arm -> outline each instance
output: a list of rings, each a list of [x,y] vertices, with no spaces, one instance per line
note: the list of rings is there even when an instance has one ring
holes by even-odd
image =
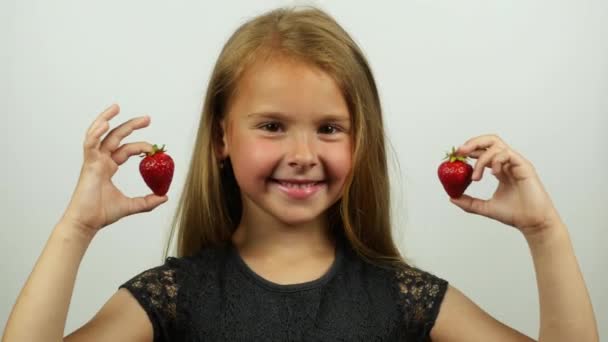
[[[490,168],[499,182],[497,189],[490,199],[478,199],[465,194],[449,200],[466,212],[488,217],[520,230],[528,244],[534,263],[540,302],[540,324],[539,341],[544,342],[579,341],[584,342],[594,342],[600,340],[590,299],[576,259],[566,226],[561,219],[549,195],[545,189],[532,163],[507,145],[501,138],[494,134],[489,134],[471,138],[457,149],[459,155],[467,156],[477,159],[470,179],[480,181],[485,169]],[[457,291],[451,291],[447,294],[446,302],[439,315],[435,335],[439,341],[485,340],[490,341],[516,341],[525,339],[512,329],[504,326],[487,315]],[[472,319],[463,320],[461,313],[470,315]],[[476,336],[472,340],[469,336]]]
[[[77,271],[83,256],[93,237],[65,222],[61,221],[55,227],[33,269],[18,297],[7,322],[2,341],[6,342],[15,341],[58,341],[62,340],[67,314],[75,282]]]
[[[63,337],[68,310],[79,265],[92,237],[64,222],[60,222],[53,231],[41,255],[21,292],[11,313],[4,331],[3,342],[20,341],[64,341]],[[147,314],[132,295],[125,289],[120,289],[112,296],[95,317],[73,333],[66,337],[65,341],[73,342],[80,341],[152,341],[153,329]]]
[[[548,341],[599,341],[599,335],[590,298],[573,249],[566,226],[562,223],[559,224],[536,235],[526,237],[533,259],[538,287],[540,306],[540,326],[539,341],[543,342]]]
[[[148,117],[135,118],[122,123],[101,139],[110,127],[109,120],[118,114],[119,106],[112,105],[98,116],[88,129],[83,143],[84,159],[80,176],[68,207],[53,230],[42,252],[16,301],[6,325],[2,342],[23,341],[62,341],[67,314],[79,265],[91,241],[98,231],[126,216],[138,213],[150,211],[167,200],[168,196],[158,196],[151,194],[144,197],[128,198],[110,180],[120,166],[131,156],[152,150],[152,145],[144,142],[123,144],[119,147],[120,141],[136,129],[147,126],[150,122]],[[104,322],[111,322],[110,328],[115,329],[124,328],[129,319],[124,320],[112,310],[102,310]],[[141,321],[141,312],[128,307],[124,309],[138,315],[132,319]],[[137,331],[144,330],[141,324],[128,327]],[[130,306],[135,303],[135,299],[123,301]],[[127,336],[128,329],[124,329],[123,337]],[[122,302],[125,296],[121,295],[118,300]]]
[[[565,225],[561,224],[559,226],[544,230],[545,235],[526,236],[534,262],[539,293],[540,309],[540,329],[538,341],[543,342],[600,341],[591,303]],[[450,286],[447,291],[434,327],[431,331],[432,340],[456,342],[461,341],[533,341],[532,339],[494,319],[458,290]]]
[[[64,342],[93,341],[106,341],[110,342],[119,341],[153,341],[154,335],[153,327],[149,318],[144,310],[128,290],[120,288],[91,320],[69,335],[65,337]]]

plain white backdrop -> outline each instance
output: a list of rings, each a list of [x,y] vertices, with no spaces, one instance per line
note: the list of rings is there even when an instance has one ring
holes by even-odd
[[[315,4],[331,13],[363,49],[373,69],[381,96],[390,146],[391,168],[395,230],[402,252],[419,266],[451,282],[497,319],[535,338],[539,328],[539,306],[534,271],[527,243],[515,229],[484,217],[468,214],[449,202],[435,173],[445,151],[475,136],[494,132],[533,163],[568,227],[593,302],[601,336],[608,339],[608,211],[606,206],[608,153],[608,2],[601,0],[576,1],[420,0],[375,2],[331,1],[304,2],[276,1],[64,1],[2,0],[0,4],[1,112],[0,213],[3,221],[0,238],[1,281],[0,288],[0,322],[3,328],[17,296],[71,196],[80,171],[84,133],[97,114],[113,103],[121,105],[121,113],[111,122],[113,127],[135,116],[151,115],[151,125],[130,135],[124,142],[143,140],[166,145],[176,164],[175,176],[165,204],[150,213],[127,217],[104,229],[92,243],[80,266],[68,317],[66,335],[89,320],[122,283],[144,270],[159,265],[169,226],[186,173],[208,79],[223,43],[243,21],[279,5]],[[139,157],[134,157],[121,167],[114,179],[124,193],[135,196],[150,193],[137,172]],[[480,182],[474,182],[466,193],[483,198],[490,197],[498,183],[488,171]]]

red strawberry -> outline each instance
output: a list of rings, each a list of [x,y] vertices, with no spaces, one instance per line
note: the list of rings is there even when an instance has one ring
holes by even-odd
[[[153,152],[144,153],[140,156],[145,158],[141,160],[139,167],[140,173],[148,186],[156,195],[161,196],[165,195],[167,192],[171,183],[174,171],[174,163],[171,157],[167,154],[166,154],[164,149],[165,145],[160,148],[155,144],[153,147]]]
[[[438,166],[438,176],[445,190],[451,198],[457,198],[461,196],[469,185],[471,184],[472,180],[473,167],[467,163],[467,158],[462,156],[457,155],[454,146],[450,154],[446,153],[446,157],[443,159],[448,159]]]

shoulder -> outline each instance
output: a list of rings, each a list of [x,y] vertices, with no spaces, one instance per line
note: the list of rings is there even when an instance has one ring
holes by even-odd
[[[406,264],[395,266],[389,268],[390,283],[393,287],[399,316],[398,321],[400,325],[400,330],[404,331],[408,337],[416,339],[428,337],[436,322],[441,307],[448,289],[449,285],[448,281],[430,272],[414,266]]]
[[[200,251],[193,256],[167,257],[162,264],[147,269],[137,274],[119,286],[129,291],[146,312],[156,329],[166,329],[181,317],[180,312],[186,309],[181,303],[191,295],[192,290],[199,286],[204,286],[200,281],[206,278],[212,278],[222,259],[221,249],[209,248]]]
[[[188,263],[186,258],[182,258],[168,257],[163,264],[147,269],[139,273],[119,286],[119,289],[124,289],[128,291],[145,312],[153,328],[153,332],[154,340],[162,339],[166,340],[174,334],[177,323],[178,311],[178,297],[182,291],[184,279],[188,273],[187,267]]]
[[[420,341],[469,341],[473,340],[486,341],[508,340],[513,341],[533,341],[530,337],[497,320],[485,311],[457,288],[451,285],[445,280],[428,271],[408,264],[388,267],[389,282],[393,287],[398,308],[398,315],[397,319],[400,335],[406,336],[407,340]]]
[[[167,257],[163,264],[158,265],[140,272],[119,286],[121,288],[128,290],[145,310],[151,318],[167,320],[176,318],[176,305],[178,294],[180,293],[186,278],[191,274],[192,264],[191,259],[187,257]]]

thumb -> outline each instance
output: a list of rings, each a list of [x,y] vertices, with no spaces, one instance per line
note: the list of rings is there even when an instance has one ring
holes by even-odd
[[[168,200],[168,196],[164,195],[165,196],[159,196],[154,194],[150,194],[143,197],[138,197],[130,199],[130,214],[142,213],[143,212],[148,212],[152,210],[161,204]]]
[[[488,200],[484,200],[476,198],[464,194],[457,198],[450,198],[450,202],[451,202],[466,212],[480,215],[487,216],[489,207]]]

